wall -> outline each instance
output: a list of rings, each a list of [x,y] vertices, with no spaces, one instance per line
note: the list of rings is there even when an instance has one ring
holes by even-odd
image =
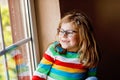
[[[120,0],[69,0],[69,2],[66,0],[60,0],[60,6],[62,17],[64,14],[64,13],[73,9],[77,9],[84,12],[90,17],[91,21],[93,24],[95,33],[95,37],[97,41],[99,47],[101,51],[101,62],[99,63],[98,70],[98,75],[100,80],[118,80],[120,76],[120,64],[119,66],[120,60],[120,42],[120,9]]]
[[[40,49],[40,54],[41,54],[44,52],[49,44],[50,43],[55,40],[55,37],[58,24],[60,17],[60,11],[59,4],[59,0],[34,0],[35,2],[34,1],[35,5],[35,11],[37,26],[38,33],[38,37]],[[39,56],[41,57],[43,55]]]

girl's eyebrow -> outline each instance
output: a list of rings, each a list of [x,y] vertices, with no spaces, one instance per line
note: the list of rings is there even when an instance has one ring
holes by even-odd
[[[59,28],[62,30],[67,31],[78,31],[76,30],[71,29],[65,30],[63,28]]]

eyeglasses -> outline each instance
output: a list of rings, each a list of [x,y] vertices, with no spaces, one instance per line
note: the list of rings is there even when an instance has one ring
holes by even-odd
[[[79,31],[71,30],[66,30],[66,31],[62,29],[58,29],[59,34],[60,36],[67,35],[69,37],[75,36],[73,35]]]

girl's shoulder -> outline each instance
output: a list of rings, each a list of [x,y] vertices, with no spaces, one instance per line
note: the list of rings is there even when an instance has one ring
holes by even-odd
[[[46,53],[50,53],[55,56],[56,55],[58,55],[58,53],[55,49],[56,45],[58,45],[60,43],[56,41],[54,42],[53,42],[50,44],[49,45],[47,50]]]
[[[58,46],[59,42],[57,41],[53,41],[55,42],[50,43],[48,47],[49,48],[55,48],[57,44]]]

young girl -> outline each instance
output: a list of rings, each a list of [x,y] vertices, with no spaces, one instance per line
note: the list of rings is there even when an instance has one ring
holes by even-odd
[[[96,69],[99,59],[98,53],[97,51],[96,44],[95,40],[93,36],[93,32],[91,24],[87,17],[83,14],[82,13],[72,12],[63,17],[60,22],[57,31],[57,33],[59,40],[52,43],[48,48],[44,54],[42,59],[37,69],[34,73],[32,80],[97,80],[96,73]]]

